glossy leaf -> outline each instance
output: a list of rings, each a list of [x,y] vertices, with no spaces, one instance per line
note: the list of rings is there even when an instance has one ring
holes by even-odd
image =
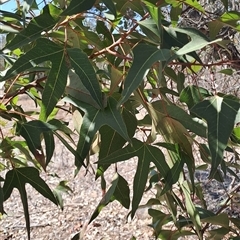
[[[162,153],[160,149],[144,143],[136,139],[132,139],[132,145],[128,145],[124,148],[114,152],[111,154],[100,160],[99,159],[99,164],[110,164],[119,162],[127,160],[135,156],[139,157],[138,158],[138,163],[136,173],[134,177],[133,193],[132,208],[131,216],[133,217],[137,209],[142,197],[148,177],[150,162],[153,162],[162,176],[165,178],[169,172],[169,168]]]
[[[67,75],[71,64],[75,71],[81,79],[82,82],[99,106],[102,107],[102,97],[100,87],[93,68],[88,59],[85,53],[84,53],[79,49],[68,49],[68,55],[66,55],[64,48],[63,48],[52,42],[46,39],[39,39],[35,47],[26,54],[17,60],[14,65],[6,74],[1,80],[2,81],[6,80],[14,76],[23,71],[30,70],[32,67],[45,61],[52,61],[52,66],[47,79],[44,90],[42,100],[43,98],[42,104],[40,118],[44,120],[47,118],[54,108],[60,98],[63,94],[67,83]],[[32,56],[34,56],[34,60],[32,60]]]
[[[103,0],[104,5],[105,4],[108,9],[114,16],[115,18],[117,15],[117,13],[115,5],[113,1],[111,0]]]
[[[198,235],[199,239],[203,239],[200,231],[201,227],[201,223],[199,214],[197,210],[194,205],[194,204],[191,199],[190,190],[187,182],[185,181],[184,181],[181,187],[182,190],[184,194],[185,198],[185,202],[187,211],[190,217],[190,218],[194,224],[196,230]]]
[[[24,55],[18,59],[10,70],[6,74],[1,80],[2,81],[6,80],[14,76],[23,71],[29,70],[37,64],[47,61],[52,61],[52,67],[49,73],[48,78],[46,82],[42,98],[43,100],[42,102],[40,118],[44,121],[54,108],[56,104],[62,95],[64,91],[67,81],[68,67],[64,49],[60,46],[46,39],[39,39],[35,47],[29,51]],[[34,59],[31,58],[34,56]]]
[[[53,134],[52,132],[43,132],[44,139],[46,148],[46,162],[45,160],[46,165],[46,167],[49,163],[54,153],[55,148],[55,144]]]
[[[18,130],[20,135],[25,138],[26,141],[30,150],[36,159],[40,164],[43,168],[45,171],[46,169],[46,163],[41,143],[41,137],[44,132],[45,132],[45,143],[51,143],[49,142],[50,140],[52,144],[53,139],[49,139],[50,135],[46,135],[47,133],[55,130],[57,129],[53,126],[47,123],[41,122],[43,121],[34,120],[23,124],[18,124]],[[53,154],[53,149],[54,151],[53,145],[48,145],[47,148],[47,161],[49,162]]]
[[[122,176],[118,174],[118,181],[114,194],[115,199],[121,203],[121,205],[127,209],[129,208],[130,204],[130,190],[128,184],[128,183]]]
[[[41,37],[42,32],[46,32],[52,28],[57,22],[60,18],[59,16],[60,12],[58,8],[53,5],[49,4],[44,7],[43,10],[42,14],[38,16],[31,21],[26,28],[21,31],[4,49],[7,50],[13,50],[29,43]]]
[[[153,41],[157,43],[160,43],[159,29],[158,29],[157,25],[154,21],[153,19],[145,19],[147,20],[140,21],[139,24],[140,25],[142,30],[148,37],[149,38]]]
[[[66,87],[66,93],[71,96],[77,99],[78,100],[88,103],[98,108],[98,106],[97,104],[92,97],[90,93],[84,85],[79,77],[74,71],[70,70],[68,76],[68,81]]]
[[[90,224],[99,214],[103,208],[111,202],[115,200],[115,198],[114,194],[116,190],[118,184],[119,178],[118,174],[115,174],[114,178],[112,182],[111,186],[105,194],[96,208],[91,217],[89,221]]]
[[[4,184],[3,186],[4,200],[5,201],[9,198],[14,188],[17,188],[20,194],[23,206],[26,223],[26,227],[28,232],[28,239],[30,239],[30,223],[28,206],[27,199],[27,195],[25,187],[26,183],[28,183],[34,188],[42,195],[46,198],[53,202],[54,204],[58,205],[57,201],[52,192],[48,186],[45,182],[39,175],[39,173],[37,169],[32,167],[27,167],[23,168],[16,168],[7,172]]]
[[[176,52],[177,55],[182,55],[193,52],[197,50],[199,50],[208,45],[214,43],[221,41],[223,39],[219,39],[212,41],[209,40],[206,35],[205,35],[200,31],[196,29],[192,28],[186,28],[182,29],[178,28],[174,28],[174,31],[186,34],[191,37],[191,41],[188,43],[183,47]]]
[[[163,113],[161,109],[164,109],[164,105],[166,108],[167,106],[166,102],[162,101],[161,102],[157,102],[152,104],[148,104],[149,113],[152,119],[153,124],[157,132],[161,134],[164,137],[165,141],[175,144],[179,144],[182,149],[191,157],[192,157],[191,137],[190,136],[187,130],[181,123],[170,116],[168,114],[165,110]]]
[[[101,127],[100,131],[101,137],[101,146],[99,154],[99,160],[120,149],[121,149],[126,142],[126,140],[113,129],[110,127],[106,125],[106,126]],[[132,138],[135,132],[137,125],[137,121],[135,117],[131,113],[124,109],[123,110],[122,114],[124,122],[127,123],[126,125],[129,137]],[[102,174],[102,172],[109,166],[105,165],[104,166],[98,165],[97,177]]]
[[[202,122],[198,121],[198,119],[194,118],[186,112],[181,108],[175,105],[171,104],[166,104],[165,102],[161,101],[157,101],[152,104],[152,105],[157,111],[157,112],[168,115],[170,117],[178,121],[187,129],[199,135],[199,136],[206,137],[206,125]]]
[[[173,53],[169,50],[165,49],[161,49],[161,50],[156,47],[149,45],[144,45],[140,44],[135,47],[133,51],[134,57],[133,63],[127,76],[125,80],[124,89],[122,93],[122,98],[119,103],[119,105],[123,104],[126,100],[127,101],[130,96],[134,90],[138,87],[149,70],[149,69],[155,62],[160,61],[166,61],[172,57]]]
[[[234,127],[235,119],[239,110],[240,106],[239,100],[233,97],[229,96],[220,97],[218,96],[213,96],[209,100],[205,100],[195,105],[191,110],[200,117],[205,119],[207,121],[208,129],[208,142],[212,160],[210,176],[212,178],[215,174],[219,165],[220,165],[223,159],[223,153],[227,145],[230,136]]]
[[[184,88],[180,95],[180,101],[186,103],[189,109],[190,109],[196,104],[202,101],[204,98],[212,96],[212,95],[207,89],[200,87],[192,85],[188,85],[185,89]]]
[[[89,92],[92,98],[95,100],[99,107],[103,107],[102,99],[102,95],[99,83],[96,76],[94,69],[92,65],[89,61],[87,55],[79,49],[78,49],[72,48],[74,49],[68,49],[68,56],[70,61],[71,67],[73,67],[74,68],[76,73],[85,87]],[[81,89],[76,89],[76,91],[80,90]]]
[[[107,103],[107,107],[102,110],[101,109],[97,109],[92,106],[78,101],[74,99],[66,98],[64,100],[71,103],[75,106],[81,109],[84,113],[82,125],[80,131],[80,135],[79,140],[77,146],[77,151],[81,158],[81,163],[85,159],[89,151],[94,137],[96,133],[102,126],[107,125],[109,126],[122,136],[126,141],[131,142],[131,140],[128,135],[127,129],[120,112],[117,108],[117,103],[115,99],[109,97]],[[74,161],[78,169],[80,167],[77,161]]]
[[[64,12],[60,15],[64,16],[76,14],[78,14],[90,9],[93,6],[95,2],[95,0],[71,0],[70,4],[69,5],[65,11],[62,11]]]

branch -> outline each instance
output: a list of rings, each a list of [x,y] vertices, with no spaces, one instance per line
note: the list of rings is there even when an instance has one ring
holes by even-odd
[[[129,35],[130,34],[139,26],[139,24],[135,22],[135,24],[130,30],[125,33],[123,33],[121,37],[115,42],[109,46],[89,56],[89,59],[92,59],[100,55],[107,53],[114,54],[112,55],[118,56],[124,59],[132,60],[132,59],[125,56],[119,55],[120,54],[116,52],[114,48],[121,44]],[[142,18],[141,20],[143,20],[149,17],[149,13],[146,13]]]
[[[8,100],[5,104],[6,104],[12,100],[10,99],[12,99],[16,96],[24,93],[29,89],[33,87],[35,87],[39,86],[39,83],[42,82],[47,79],[47,76],[40,78],[24,86],[23,86],[15,91],[16,92],[7,93],[1,96],[0,97],[1,100],[5,99],[9,99]]]

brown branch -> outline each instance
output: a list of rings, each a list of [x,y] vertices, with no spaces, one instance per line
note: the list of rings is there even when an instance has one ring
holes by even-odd
[[[16,96],[24,93],[29,89],[33,87],[35,87],[39,86],[39,83],[42,82],[47,79],[47,76],[40,78],[24,86],[23,86],[14,92],[4,94],[3,96],[0,96],[0,99],[8,99],[6,103],[5,104],[9,103],[11,100],[12,99]]]
[[[107,53],[113,54],[117,56],[115,51],[114,48],[121,44],[129,35],[130,34],[138,27],[138,23],[135,23],[135,24],[130,30],[125,33],[123,33],[121,37],[115,42],[109,46],[89,56],[89,59],[92,59],[100,55]],[[142,17],[141,21],[142,20],[146,19],[149,15],[149,13],[147,13]],[[127,59],[125,56],[124,59]],[[120,56],[122,57],[121,54]]]
[[[19,26],[11,23],[5,22],[7,21],[0,20],[0,24],[1,22],[2,24],[10,27],[18,31],[21,31],[22,29],[23,28]]]

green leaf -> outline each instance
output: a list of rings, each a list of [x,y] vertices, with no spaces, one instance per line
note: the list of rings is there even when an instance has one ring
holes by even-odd
[[[162,20],[162,10],[160,6],[156,6],[156,4],[154,3],[149,2],[151,1],[144,1],[144,0],[141,2],[145,3],[148,10],[151,15],[152,19],[153,19],[157,26],[158,30],[157,36],[161,36],[161,32],[162,28],[161,24]]]
[[[227,227],[227,229],[223,227],[222,228],[218,228],[213,230],[208,231],[209,237],[208,239],[220,240],[224,239],[224,236],[229,233],[229,229]]]
[[[237,11],[230,11],[223,13],[219,20],[223,22],[224,24],[232,27],[238,30],[240,29],[239,22],[240,17],[240,13]]]
[[[214,43],[221,41],[223,39],[219,39],[212,41],[209,40],[206,35],[205,35],[200,31],[194,28],[186,28],[182,29],[178,28],[174,28],[174,31],[186,34],[191,37],[191,41],[185,45],[175,53],[178,55],[182,55],[193,52],[197,50],[199,50],[208,45]]]
[[[99,214],[103,208],[104,207],[114,200],[115,200],[114,193],[117,187],[117,185],[119,180],[119,176],[120,175],[116,174],[115,175],[110,188],[108,190],[103,197],[95,210],[92,215],[90,219],[88,224],[90,224]]]
[[[202,101],[204,98],[212,96],[212,95],[207,89],[200,87],[192,85],[188,85],[185,89],[184,88],[180,95],[180,101],[186,103],[189,109],[193,107],[196,104]]]
[[[15,13],[2,10],[0,10],[1,15],[4,17],[12,18],[20,21],[22,20],[21,16],[19,14]]]
[[[181,17],[182,9],[182,4],[179,5],[171,8],[170,15],[171,21],[173,26],[177,26],[177,25],[179,21],[180,15]]]
[[[121,149],[126,142],[126,140],[113,129],[110,127],[106,125],[106,126],[101,127],[100,131],[101,137],[101,146],[99,156],[99,160],[120,149]],[[137,125],[137,121],[135,116],[130,112],[128,112],[124,107],[122,114],[124,122],[127,123],[126,125],[129,137],[132,138],[135,132]],[[103,171],[109,167],[105,165],[103,166],[98,166],[98,168],[97,177],[102,174]]]
[[[207,129],[205,124],[198,121],[198,119],[194,118],[186,112],[181,108],[176,105],[171,104],[167,104],[162,101],[157,101],[152,104],[152,105],[159,113],[166,114],[170,117],[178,121],[187,129],[199,135],[199,136],[206,137],[206,131]]]
[[[197,104],[190,110],[199,116],[199,117],[203,118],[207,121],[208,129],[208,142],[212,160],[210,175],[211,178],[214,177],[218,167],[221,163],[223,159],[223,153],[227,145],[230,136],[234,127],[235,120],[240,107],[240,104],[238,99],[228,95],[223,97],[216,96],[212,97]]]
[[[80,49],[73,48],[67,50],[71,66],[72,67],[74,68],[76,73],[85,87],[89,92],[91,96],[96,102],[100,108],[103,108],[102,97],[102,95],[99,83],[96,76],[94,69],[88,58],[87,54],[81,51]],[[81,89],[75,89],[75,91],[79,91]]]
[[[210,22],[208,22],[209,31],[209,35],[211,40],[215,39],[218,34],[219,34],[220,28],[221,30],[224,25],[224,23],[223,22],[216,19]]]
[[[145,35],[147,35],[149,39],[151,39],[153,42],[160,43],[160,39],[161,41],[159,34],[159,30],[157,26],[157,25],[153,19],[147,19],[143,20],[138,22],[138,23],[141,27],[141,28]]]
[[[138,44],[133,50],[134,58],[133,63],[131,67],[125,80],[124,89],[122,93],[122,97],[119,103],[119,105],[120,105],[127,101],[130,96],[132,93],[140,84],[150,68],[153,64],[154,63],[158,61],[166,61],[172,57],[173,53],[172,51],[165,49],[159,49],[156,47],[150,45]]]
[[[168,151],[170,158],[171,156],[172,163],[172,167],[165,178],[165,185],[161,193],[162,196],[164,194],[171,189],[172,185],[179,181],[180,175],[181,174],[183,169],[184,163],[186,163],[186,154],[184,156],[178,144],[176,144],[175,143],[174,148],[172,151]],[[191,177],[191,172],[189,174]],[[161,146],[160,143],[159,146]],[[168,144],[166,145],[171,145],[169,144]]]
[[[240,228],[240,219],[238,218],[230,218],[230,220],[239,230]]]
[[[117,13],[115,5],[113,1],[111,0],[104,0],[102,1],[108,9],[114,16],[116,18],[117,17]]]
[[[130,204],[130,190],[128,185],[129,185],[127,181],[120,175],[118,173],[118,181],[114,194],[115,199],[121,203],[126,209],[128,209]]]
[[[100,87],[93,68],[91,64],[88,59],[87,55],[79,49],[68,49],[67,51],[68,55],[66,55],[64,48],[52,42],[47,39],[39,39],[35,47],[17,60],[13,66],[0,81],[4,81],[24,71],[29,70],[35,65],[47,61],[52,61],[52,66],[47,79],[43,93],[42,99],[42,104],[41,108],[40,119],[45,120],[53,110],[56,104],[63,94],[67,83],[67,77],[69,70],[71,64],[80,78],[82,82],[98,105],[98,106],[102,107],[102,96]]]
[[[67,138],[62,137],[59,133],[55,132],[54,135],[56,135],[58,138],[70,152],[74,155],[76,164],[79,168],[83,166],[86,167],[86,166],[83,161],[85,160],[81,157],[81,156],[69,143],[66,139]]]
[[[67,181],[61,181],[58,185],[53,191],[53,193],[58,203],[61,208],[62,211],[64,209],[63,205],[63,201],[62,194],[65,193],[71,192],[71,193],[73,192],[71,188],[68,186],[67,185]]]
[[[132,208],[131,216],[133,217],[137,209],[142,197],[146,184],[148,176],[149,170],[150,162],[153,162],[162,176],[165,178],[169,172],[169,168],[166,162],[163,154],[159,148],[146,144],[136,139],[132,139],[132,145],[128,145],[122,149],[116,151],[111,154],[100,160],[99,159],[99,164],[110,164],[119,162],[124,161],[133,157],[136,156],[138,157],[138,163],[136,173],[134,177],[133,193]]]
[[[43,132],[44,139],[46,148],[46,166],[48,165],[54,153],[55,148],[55,144],[53,134],[52,132]]]
[[[0,216],[4,214],[5,213],[4,210],[3,201],[4,203],[4,195],[2,187],[2,185],[0,185]],[[2,178],[1,181],[3,180]]]
[[[56,24],[60,17],[59,18],[60,11],[58,8],[51,4],[47,4],[43,9],[43,10],[42,14],[34,18],[33,19],[24,30],[21,31],[10,43],[6,45],[4,49],[7,50],[13,50],[21,47],[41,37],[42,32],[46,32],[49,30]]]
[[[185,4],[195,9],[200,12],[205,13],[205,11],[203,7],[198,1],[199,0],[184,0],[184,4]]]
[[[187,181],[184,181],[182,185],[181,184],[181,188],[184,194],[185,198],[185,202],[187,211],[190,217],[190,218],[194,224],[195,228],[199,238],[200,239],[202,240],[203,239],[200,231],[201,229],[201,223],[199,214],[197,210],[194,205],[194,204],[191,199],[190,190]]]
[[[158,210],[149,208],[148,210],[148,214],[153,218],[151,226],[153,227],[155,235],[158,236],[160,236],[158,235],[163,232],[162,231],[163,226],[171,221],[172,221],[171,215],[170,214],[166,214]]]
[[[219,73],[226,74],[227,75],[232,76],[233,72],[233,70],[231,69],[224,69],[220,71],[219,72]]]
[[[128,135],[127,129],[120,112],[117,108],[117,102],[113,97],[109,97],[107,101],[107,107],[102,110],[101,109],[97,109],[92,106],[78,101],[74,99],[64,98],[64,100],[71,103],[75,106],[81,109],[84,113],[83,120],[80,131],[80,135],[79,140],[77,146],[77,150],[83,162],[89,151],[92,141],[96,133],[102,126],[107,125],[109,126],[122,136],[126,141],[131,142],[131,140]],[[75,162],[78,169],[79,169],[78,162]]]
[[[22,4],[23,8],[23,12],[27,13],[30,9],[32,5],[34,2],[34,0],[24,0]]]
[[[223,4],[226,10],[228,10],[229,5],[228,4],[228,0],[221,0],[221,1]]]
[[[229,229],[229,219],[227,214],[226,213],[223,213],[213,216],[202,219],[202,222],[205,222],[210,223],[214,225],[218,225],[223,227],[227,229],[228,227]]]
[[[182,149],[188,154],[188,156],[192,157],[191,137],[190,136],[187,130],[181,123],[170,116],[169,116],[167,111],[164,110],[167,105],[167,103],[163,101],[156,101],[158,102],[153,102],[153,104],[148,104],[148,109],[150,116],[151,116],[154,127],[158,133],[162,134],[163,138],[164,137],[165,141],[175,144],[179,144]]]
[[[5,201],[9,198],[14,188],[17,188],[20,194],[24,210],[25,218],[26,222],[26,226],[28,234],[28,239],[30,239],[30,224],[28,207],[27,200],[27,195],[25,187],[26,183],[28,183],[34,188],[42,195],[46,198],[53,202],[54,204],[58,205],[57,201],[52,192],[48,186],[45,182],[39,175],[39,173],[37,169],[32,167],[25,167],[23,168],[15,168],[7,172],[4,184],[3,186],[4,200]]]
[[[81,80],[77,74],[72,70],[70,70],[68,76],[68,81],[66,87],[66,93],[71,96],[80,101],[85,102],[92,105],[97,108],[99,107],[96,102],[92,97],[90,93],[87,89],[83,84]]]
[[[240,144],[240,127],[235,127],[233,130],[232,134],[231,135],[231,140],[235,143]]]
[[[43,133],[47,133],[55,130],[57,129],[53,126],[47,123],[38,120],[34,120],[29,122],[21,124],[18,121],[18,131],[19,133],[26,141],[30,150],[36,159],[40,164],[43,168],[45,171],[46,167],[46,164],[44,154],[42,148],[41,142],[42,136]],[[54,150],[52,145],[48,146],[47,147],[47,156],[48,162],[51,158]],[[53,139],[50,140],[46,134],[45,136],[45,143],[50,143],[49,140],[51,141],[52,144]]]
[[[70,4],[69,5],[66,10],[63,11],[61,15],[64,16],[76,14],[83,12],[92,8],[95,2],[95,0],[71,0]]]
[[[196,209],[198,212],[201,219],[203,219],[216,216],[216,214],[215,214],[211,211],[208,210],[204,208],[198,207],[196,207]]]
[[[39,39],[36,44],[36,46],[21,57],[15,62],[13,66],[6,74],[1,80],[2,81],[6,80],[24,71],[29,70],[34,66],[43,62],[48,61],[52,61],[52,66],[47,79],[43,93],[42,100],[42,104],[41,108],[40,119],[45,120],[53,110],[56,104],[61,97],[64,92],[67,81],[68,67],[67,60],[64,48],[54,43],[47,39]]]

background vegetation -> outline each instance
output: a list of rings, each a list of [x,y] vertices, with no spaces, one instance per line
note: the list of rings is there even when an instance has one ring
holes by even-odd
[[[30,240],[30,222],[25,184],[29,183],[41,194],[57,205],[63,207],[61,192],[69,188],[63,183],[52,190],[41,176],[41,171],[47,171],[55,149],[55,141],[57,137],[75,157],[76,176],[80,170],[96,164],[96,178],[100,178],[103,197],[88,223],[98,216],[102,208],[112,201],[119,201],[125,208],[130,209],[130,216],[133,218],[139,206],[143,193],[152,188],[156,188],[156,198],[149,200],[148,205],[155,206],[149,209],[155,236],[161,239],[177,239],[182,236],[196,235],[200,239],[239,239],[240,231],[240,219],[226,211],[232,204],[239,205],[239,161],[238,144],[240,143],[239,80],[240,61],[239,56],[240,7],[238,1],[154,0],[131,1],[123,0],[73,0],[69,1],[55,0],[45,5],[40,11],[35,1],[28,0],[20,3],[16,0],[16,12],[0,11],[1,32],[7,44],[1,51],[4,66],[0,79],[4,92],[1,97],[0,112],[1,120],[0,167],[1,171],[0,210],[4,215],[4,203],[10,196],[14,187],[19,190],[25,214],[27,234]],[[209,181],[214,179],[222,183],[227,175],[232,177],[232,184],[226,189],[227,197],[223,203],[214,210],[210,209],[200,182],[196,178],[196,173],[203,170],[209,171]],[[130,198],[129,184],[118,172],[118,162],[126,161],[133,157],[139,158],[133,181],[133,197]],[[56,117],[59,108],[73,115],[74,129],[69,128],[68,123]],[[36,104],[36,112],[25,111],[19,102],[23,95]],[[108,166],[115,164],[116,173],[110,186],[106,186],[106,182],[104,176],[108,175]],[[7,132],[4,126],[12,126],[11,132]],[[77,233],[72,239],[78,239],[81,233]],[[92,154],[97,157],[97,161],[91,159]]]

